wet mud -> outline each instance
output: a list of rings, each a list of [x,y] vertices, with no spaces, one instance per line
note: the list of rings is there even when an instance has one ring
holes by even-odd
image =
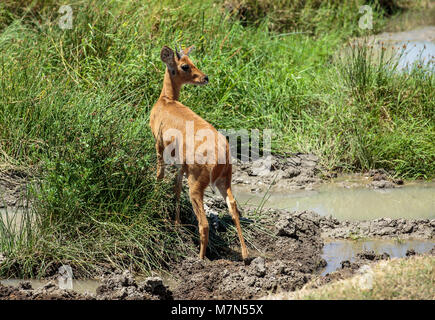
[[[356,255],[356,257],[353,261],[347,260],[340,261],[341,266],[335,271],[322,276],[318,276],[313,278],[311,282],[304,287],[308,289],[311,288],[317,288],[326,284],[337,281],[349,278],[356,274],[360,274],[365,272],[371,264],[381,261],[391,259],[390,255],[387,253],[376,254],[374,251],[362,251]],[[403,259],[418,255],[435,255],[435,245],[431,250],[425,253],[417,253],[414,249],[407,250],[406,255]]]
[[[292,291],[300,288],[310,280],[313,274],[325,266],[325,261],[321,256],[323,244],[320,227],[312,217],[311,213],[304,212],[290,217],[286,215],[281,217],[275,224],[268,224],[270,233],[259,233],[251,247],[250,254],[252,260],[246,265],[240,261],[233,261],[226,259],[220,259],[212,261],[202,261],[195,258],[186,260],[173,268],[172,273],[179,281],[179,285],[173,289],[174,299],[252,299],[268,293],[274,293],[280,290]],[[261,252],[252,251],[252,247],[261,248]]]
[[[32,288],[31,282],[25,281],[21,282],[18,286],[4,285],[0,284],[0,300],[172,300],[172,293],[159,277],[149,277],[141,281],[137,281],[129,271],[126,270],[122,272],[116,272],[104,278],[101,284],[96,290],[96,294],[78,293],[72,290],[64,289],[60,288],[57,281],[53,280],[41,287],[36,289]]]
[[[260,234],[256,235],[255,248],[261,248],[261,252],[246,266],[240,261],[233,261],[226,259],[220,259],[212,261],[203,261],[196,259],[188,259],[176,266],[171,271],[175,278],[179,278],[179,285],[173,288],[174,299],[254,299],[278,292],[283,291],[287,292],[297,290],[307,285],[322,285],[332,281],[343,279],[353,275],[364,266],[382,260],[390,259],[390,254],[364,250],[357,253],[355,259],[341,261],[339,269],[320,277],[321,270],[326,266],[326,261],[321,257],[325,239],[355,239],[357,231],[369,237],[387,239],[407,238],[422,239],[435,239],[435,220],[380,219],[369,221],[352,222],[348,221],[341,222],[333,218],[321,216],[313,211],[291,212],[284,210],[270,210],[265,216],[263,223],[270,227],[270,235]],[[406,256],[418,254],[413,249],[407,251]],[[426,254],[435,254],[435,249]],[[246,217],[250,216],[248,211]]]
[[[333,239],[347,239],[370,238],[393,239],[435,239],[435,219],[402,219],[380,218],[375,220],[357,221],[351,221],[347,220],[343,221],[339,221],[332,217],[321,217],[322,234],[324,238]]]
[[[82,294],[58,288],[55,281],[50,282],[41,288],[33,289],[29,283],[23,283],[16,287],[0,285],[0,299],[72,299],[121,300],[186,299],[190,300],[203,299],[254,299],[280,292],[288,292],[300,289],[305,286],[317,286],[352,276],[363,266],[378,261],[391,258],[388,254],[365,251],[357,253],[355,259],[342,261],[338,270],[321,276],[321,272],[326,265],[326,260],[322,257],[325,235],[341,238],[344,230],[353,231],[361,222],[341,222],[331,218],[324,217],[312,211],[290,212],[283,210],[270,210],[262,222],[266,228],[254,235],[254,239],[250,244],[250,260],[246,263],[234,257],[234,252],[225,254],[213,260],[201,260],[193,256],[173,264],[169,269],[170,279],[163,280],[159,277],[149,277],[141,281],[136,280],[129,271],[117,272],[104,277],[95,294]],[[363,222],[368,224],[371,234],[380,234],[384,237],[393,238],[402,233],[434,238],[434,221],[410,221],[406,220],[399,222],[392,219],[377,219],[381,221]],[[418,254],[413,250],[408,250],[407,256]],[[379,231],[389,227],[389,233]],[[435,254],[434,248],[427,254]]]
[[[321,183],[322,180],[319,174],[322,170],[317,156],[310,154],[295,153],[284,156],[271,155],[263,159],[259,159],[252,162],[246,163],[238,161],[233,166],[233,184],[246,185],[253,186],[251,191],[261,191],[265,190],[271,185],[279,189],[296,190],[310,188]]]
[[[274,155],[248,163],[237,161],[233,167],[233,185],[249,186],[251,192],[256,193],[263,192],[270,189],[274,191],[309,190],[313,189],[324,183],[338,176],[337,172],[328,172],[321,166],[319,158],[312,154],[295,153],[284,156]],[[403,180],[394,178],[394,173],[381,169],[374,169],[367,172],[363,173],[367,180],[365,187],[373,189],[385,189],[399,187],[404,184]]]

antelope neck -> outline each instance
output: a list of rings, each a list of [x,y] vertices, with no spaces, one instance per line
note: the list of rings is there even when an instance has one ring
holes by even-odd
[[[168,68],[166,68],[163,84],[162,92],[161,93],[160,98],[165,97],[171,100],[179,101],[178,100],[181,87],[181,84],[177,83],[174,79],[171,78]]]

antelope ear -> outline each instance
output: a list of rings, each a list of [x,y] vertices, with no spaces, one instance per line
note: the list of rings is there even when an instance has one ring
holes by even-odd
[[[172,49],[166,46],[164,46],[161,51],[161,60],[167,65],[168,69],[172,75],[175,75],[177,67],[175,60],[174,53]]]

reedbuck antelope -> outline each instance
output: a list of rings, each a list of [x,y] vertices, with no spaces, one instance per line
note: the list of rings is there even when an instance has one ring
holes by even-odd
[[[156,142],[157,164],[157,179],[164,178],[165,157],[175,156],[176,162],[180,168],[175,182],[176,208],[175,224],[180,224],[180,197],[183,175],[187,176],[190,200],[198,222],[200,238],[200,250],[199,257],[204,260],[209,236],[209,226],[204,209],[203,200],[205,190],[209,184],[216,186],[228,205],[229,211],[236,226],[241,246],[242,259],[247,260],[248,254],[240,224],[240,215],[231,189],[232,167],[229,145],[225,137],[221,134],[210,124],[190,109],[178,101],[182,85],[188,83],[198,85],[204,85],[208,83],[208,77],[193,64],[188,55],[194,46],[185,49],[173,50],[166,46],[161,49],[161,59],[166,65],[162,91],[158,100],[150,112],[150,126]],[[166,151],[171,150],[170,156]],[[203,138],[207,138],[205,142]]]

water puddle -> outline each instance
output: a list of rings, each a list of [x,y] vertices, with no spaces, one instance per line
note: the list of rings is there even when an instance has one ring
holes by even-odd
[[[413,41],[408,41],[410,42],[395,43],[401,47],[406,46],[403,53],[399,58],[398,65],[398,69],[404,71],[410,70],[414,66],[419,64],[426,67],[433,72],[435,71],[435,44],[425,41],[419,41],[421,42]]]
[[[327,261],[327,265],[320,275],[325,275],[341,268],[341,261],[347,260],[354,261],[356,254],[365,250],[373,251],[377,254],[388,253],[391,258],[398,258],[405,257],[407,250],[414,249],[416,253],[425,253],[432,249],[435,244],[435,241],[413,240],[408,240],[401,242],[394,240],[379,240],[355,241],[342,240],[338,241],[334,241],[325,243],[322,256]]]
[[[96,294],[96,290],[101,284],[101,282],[97,280],[80,280],[72,279],[72,290],[78,293],[83,294],[87,293],[90,294]],[[31,283],[33,289],[37,289],[42,287],[47,284],[49,280],[24,279],[23,279],[4,279],[0,281],[1,284],[6,285],[14,286],[14,287],[18,286],[20,282],[27,281]]]
[[[390,189],[372,189],[361,186],[348,188],[336,183],[321,185],[317,190],[275,191],[259,193],[251,193],[247,187],[238,185],[234,186],[234,192],[237,200],[241,205],[258,206],[263,205],[264,208],[285,209],[292,211],[312,210],[323,216],[331,215],[339,220],[371,220],[384,217],[395,218],[420,219],[435,219],[435,183],[421,183]]]
[[[435,26],[427,26],[420,28],[402,32],[384,33],[374,36],[373,38],[378,44],[382,43],[382,46],[393,49],[393,54],[395,53],[398,60],[397,69],[401,71],[408,71],[417,66],[421,66],[426,68],[432,72],[435,72]]]

